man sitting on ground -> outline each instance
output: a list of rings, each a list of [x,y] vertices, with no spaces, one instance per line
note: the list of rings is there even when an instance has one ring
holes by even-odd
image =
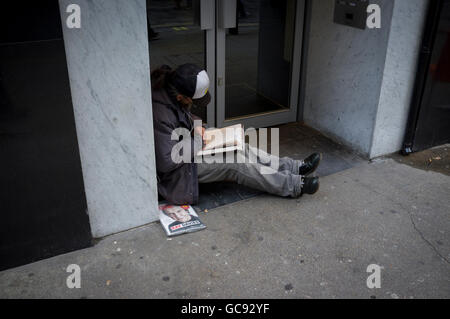
[[[304,160],[297,160],[286,157],[278,158],[247,145],[243,152],[235,154],[235,161],[231,163],[195,163],[195,136],[184,142],[191,144],[190,162],[175,163],[172,158],[172,149],[180,142],[171,139],[173,131],[180,128],[185,128],[199,136],[203,136],[205,128],[200,126],[194,128],[194,121],[199,119],[191,113],[193,105],[205,108],[211,102],[211,97],[208,91],[210,83],[208,75],[205,71],[193,64],[185,64],[174,70],[167,66],[163,66],[152,73],[152,95],[156,161],[159,193],[164,199],[173,204],[180,205],[189,204],[193,205],[198,202],[199,190],[199,183],[208,183],[224,181],[230,181],[278,196],[296,198],[306,194],[315,194],[319,188],[319,177],[309,177],[317,168],[321,159],[321,154],[314,154]],[[275,160],[279,161],[279,168],[268,175],[269,164]],[[246,157],[245,163],[236,160],[238,155]],[[253,164],[251,158],[256,158]]]

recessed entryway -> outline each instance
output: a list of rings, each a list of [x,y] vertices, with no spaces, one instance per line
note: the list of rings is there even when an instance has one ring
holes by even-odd
[[[245,1],[179,1],[180,7],[173,1],[149,1],[147,9],[149,29],[150,64],[152,71],[165,63],[173,68],[185,63],[194,63],[207,69],[212,82],[211,91],[213,99],[207,110],[194,109],[193,113],[201,117],[211,126],[223,127],[242,122],[246,128],[280,127],[280,156],[288,156],[298,159],[303,159],[315,152],[324,153],[324,158],[321,166],[317,173],[321,176],[329,175],[352,167],[364,161],[361,157],[324,136],[319,132],[296,122],[299,104],[300,76],[305,8],[305,1],[287,1],[249,0]],[[256,191],[231,183],[215,183],[200,186],[200,210],[209,209],[259,195]]]

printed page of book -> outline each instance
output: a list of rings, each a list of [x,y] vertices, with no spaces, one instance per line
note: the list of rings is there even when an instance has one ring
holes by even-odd
[[[244,143],[244,132],[242,124],[238,124],[229,127],[218,129],[213,129],[205,131],[206,144],[202,151],[197,154],[200,155],[207,155],[219,153],[224,153],[237,150],[242,150]]]

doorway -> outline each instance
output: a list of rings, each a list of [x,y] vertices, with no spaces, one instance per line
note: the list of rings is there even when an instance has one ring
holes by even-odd
[[[365,162],[361,157],[345,147],[330,140],[319,132],[297,122],[304,21],[309,1],[303,0],[246,0],[242,1],[230,0],[199,0],[195,1],[155,0],[147,0],[147,7],[149,30],[150,63],[152,71],[165,63],[173,68],[185,63],[195,63],[206,69],[211,79],[210,92],[213,98],[207,110],[193,109],[193,113],[199,116],[212,127],[222,127],[241,123],[247,128],[278,127],[280,135],[280,155],[302,160],[314,152],[324,153],[322,163],[316,174],[320,176],[327,176],[350,168]],[[200,185],[200,199],[197,208],[201,210],[207,210],[256,196],[262,193],[236,184],[224,182]]]
[[[407,127],[404,145],[402,151],[405,155],[448,143],[450,142],[450,30],[449,26],[450,20],[450,0],[430,1],[426,26],[422,46],[413,99]]]
[[[192,112],[199,116],[212,127],[222,127],[241,123],[247,128],[269,127],[296,121],[297,117],[305,1],[285,0],[280,1],[264,0],[148,0],[147,5],[151,69],[167,64],[173,68],[185,63],[194,63],[207,70],[212,83],[210,91],[213,98],[207,110],[195,109]]]

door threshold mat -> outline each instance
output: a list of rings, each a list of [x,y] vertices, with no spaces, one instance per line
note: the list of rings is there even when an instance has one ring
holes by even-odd
[[[199,213],[233,203],[255,197],[262,194],[262,192],[237,184],[229,182],[216,182],[218,183],[200,184],[199,187],[199,203],[192,207]],[[159,195],[159,204],[163,203],[164,199]]]
[[[209,210],[223,206],[243,200],[255,197],[264,193],[235,183],[225,182],[217,182],[219,183],[199,184],[199,202],[197,206],[196,204],[196,209],[202,211]]]

